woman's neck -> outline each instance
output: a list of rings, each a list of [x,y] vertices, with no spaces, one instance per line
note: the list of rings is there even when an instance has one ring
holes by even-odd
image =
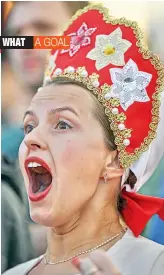
[[[52,229],[52,228],[48,230],[48,250],[47,248],[48,261],[53,262],[71,257],[81,252],[85,251],[98,245],[110,238],[111,238],[119,233],[123,230],[119,220],[119,216],[116,209],[109,204],[107,204],[100,209],[90,206],[83,210],[83,213],[77,215],[69,222],[63,226],[59,228]],[[111,244],[112,246],[115,242],[115,239]],[[108,247],[110,247],[110,242]],[[116,237],[116,241],[118,240]]]

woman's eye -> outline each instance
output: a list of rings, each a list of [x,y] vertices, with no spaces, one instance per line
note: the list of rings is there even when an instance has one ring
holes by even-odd
[[[71,129],[72,128],[69,124],[64,121],[59,121],[55,128],[56,129],[62,130]]]
[[[33,129],[35,127],[29,124],[25,126],[24,127],[24,133],[27,134],[31,132]]]

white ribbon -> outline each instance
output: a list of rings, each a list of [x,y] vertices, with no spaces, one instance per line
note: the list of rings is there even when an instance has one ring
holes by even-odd
[[[154,139],[149,147],[148,151],[144,152],[138,160],[134,163],[132,165],[130,168],[126,169],[123,175],[121,183],[122,189],[125,185],[127,191],[132,192],[137,192],[147,181],[151,176],[157,167],[160,161],[164,155],[164,92],[162,92],[161,95],[161,101],[160,112],[159,117],[160,115],[160,121],[157,128],[157,135],[155,139]],[[137,178],[137,181],[134,188],[133,189],[128,185],[124,184],[128,177],[130,169],[133,173],[134,173]]]

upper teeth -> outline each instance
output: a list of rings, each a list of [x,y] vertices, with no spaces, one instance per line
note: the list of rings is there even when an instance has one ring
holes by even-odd
[[[34,162],[30,162],[28,165],[28,167],[35,167],[42,166],[38,163]]]

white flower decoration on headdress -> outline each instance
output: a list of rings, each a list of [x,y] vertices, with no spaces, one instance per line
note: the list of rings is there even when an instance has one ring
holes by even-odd
[[[99,70],[105,67],[110,64],[117,66],[123,66],[125,63],[124,58],[124,54],[129,48],[132,44],[128,40],[122,39],[122,32],[120,28],[118,26],[118,28],[108,35],[97,35],[96,37],[95,48],[90,51],[87,55],[87,58],[94,60],[96,60],[96,64],[95,65],[97,70]]]
[[[131,59],[130,59],[122,69],[118,68],[111,68],[110,71],[111,79],[113,83],[110,90],[105,96],[106,99],[113,97],[119,98],[121,107],[126,111],[130,105],[132,105],[135,101],[140,102],[146,102],[150,100],[149,96],[147,94],[146,88],[149,84],[151,80],[152,76],[151,74],[141,71],[139,71],[136,63]]]
[[[91,41],[90,37],[93,32],[97,29],[97,27],[93,28],[88,28],[87,24],[85,23],[83,23],[80,28],[79,28],[77,32],[69,34],[66,36],[71,36],[70,47],[70,49],[64,50],[61,51],[61,53],[69,52],[70,57],[71,57],[82,47],[89,45],[91,42]]]

